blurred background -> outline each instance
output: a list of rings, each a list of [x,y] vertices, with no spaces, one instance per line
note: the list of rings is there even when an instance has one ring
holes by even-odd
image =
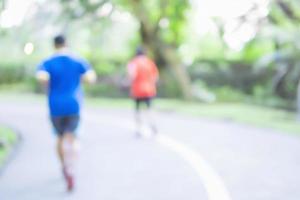
[[[128,61],[134,54],[135,48],[141,44],[145,46],[151,56],[156,60],[161,72],[161,79],[159,85],[159,97],[169,99],[193,100],[204,103],[233,103],[242,107],[235,117],[239,120],[248,105],[259,105],[257,112],[262,108],[278,108],[295,113],[297,106],[297,92],[300,76],[300,63],[298,59],[300,41],[298,37],[299,14],[300,4],[297,0],[226,0],[222,1],[212,0],[194,0],[186,1],[154,0],[150,1],[124,0],[54,0],[50,1],[40,0],[1,0],[0,36],[0,91],[31,92],[37,93],[41,91],[33,77],[37,64],[52,53],[52,39],[55,34],[62,33],[67,34],[69,46],[88,60],[94,67],[99,77],[97,84],[86,89],[86,93],[90,96],[99,97],[111,97],[120,98],[128,96],[128,82],[126,78],[126,65]],[[213,113],[208,111],[207,115],[225,115],[219,108]],[[299,130],[294,123],[292,130]],[[284,116],[292,117],[290,112]],[[249,107],[251,112],[254,107]]]
[[[41,59],[51,54],[52,49],[51,38],[58,33],[65,33],[69,38],[69,46],[89,60],[95,68],[99,76],[99,83],[88,90],[88,94],[95,96],[120,97],[126,96],[125,66],[129,59],[133,56],[135,48],[141,43],[147,48],[150,55],[154,57],[160,68],[162,75],[159,90],[159,97],[190,99],[194,97],[201,101],[207,102],[222,101],[244,101],[275,106],[283,106],[289,109],[294,109],[300,73],[298,57],[300,41],[298,37],[299,14],[300,4],[297,0],[229,0],[221,1],[213,0],[209,1],[201,0],[180,1],[158,0],[149,1],[99,0],[59,0],[48,1],[40,0],[1,0],[0,38],[1,42],[0,79],[1,89],[12,88],[27,91],[38,91],[32,77],[36,66]]]
[[[96,84],[85,87],[89,112],[84,130],[92,130],[82,138],[84,143],[102,153],[92,165],[87,158],[83,163],[87,165],[83,177],[98,177],[88,173],[96,171],[101,178],[94,181],[96,189],[101,184],[107,193],[103,199],[110,199],[115,195],[117,199],[145,199],[145,194],[149,194],[148,199],[185,199],[192,200],[199,196],[194,193],[201,191],[199,185],[190,186],[198,181],[193,169],[183,166],[183,162],[178,157],[183,153],[165,141],[160,143],[169,150],[175,148],[176,156],[149,142],[133,142],[128,139],[131,133],[122,123],[130,123],[133,105],[128,96],[129,84],[126,72],[126,64],[134,56],[136,48],[142,44],[158,65],[161,76],[158,85],[158,98],[155,104],[157,110],[162,111],[157,118],[164,133],[193,149],[196,153],[183,150],[188,156],[202,154],[220,174],[235,199],[289,200],[299,199],[299,138],[300,128],[297,111],[300,104],[300,28],[300,1],[296,0],[50,0],[0,0],[0,167],[19,139],[13,130],[5,125],[15,126],[25,133],[25,143],[19,158],[0,182],[0,188],[12,197],[20,191],[28,195],[36,195],[36,183],[44,183],[48,178],[57,176],[55,170],[51,171],[50,166],[39,167],[48,162],[49,151],[50,126],[47,134],[40,134],[41,129],[47,126],[46,112],[44,102],[43,90],[34,77],[37,65],[53,53],[52,38],[56,35],[62,33],[67,36],[70,48],[88,60],[94,68],[98,76]],[[40,184],[42,196],[30,199],[53,198],[45,193],[50,191],[47,184]],[[83,150],[83,154],[89,159],[94,152],[89,147]],[[37,174],[32,178],[30,172],[18,177],[19,168]],[[90,190],[88,186],[81,191],[84,199]],[[205,169],[200,176],[205,179]],[[210,194],[216,193],[213,186]],[[31,186],[28,191],[23,185]],[[116,120],[122,125],[116,127]],[[32,157],[33,152],[41,154]],[[21,196],[13,199],[26,199]],[[51,161],[56,160],[52,154]],[[95,194],[101,190],[94,189]],[[228,199],[224,196],[218,200]],[[137,191],[134,184],[140,187]],[[110,172],[117,175],[111,177]]]

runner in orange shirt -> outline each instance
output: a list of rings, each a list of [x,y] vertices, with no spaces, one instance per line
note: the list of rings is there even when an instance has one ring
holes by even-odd
[[[153,134],[157,134],[157,129],[153,120],[152,115],[151,106],[153,98],[156,96],[156,84],[158,80],[159,76],[158,68],[154,62],[149,58],[145,54],[143,48],[138,48],[136,52],[136,56],[130,61],[127,67],[129,78],[131,82],[131,86],[130,90],[131,96],[134,100],[136,109],[135,116],[137,129],[136,133],[139,138],[141,135],[141,129],[143,125],[143,118],[147,119],[147,123],[150,127]],[[142,104],[146,106],[146,110],[142,110],[141,108]]]

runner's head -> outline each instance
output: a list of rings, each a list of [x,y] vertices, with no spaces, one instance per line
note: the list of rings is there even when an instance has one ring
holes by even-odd
[[[56,49],[60,49],[65,47],[66,45],[66,40],[64,36],[63,35],[59,35],[55,37],[53,43],[54,41],[54,46]]]
[[[145,49],[144,51],[143,47],[138,47],[136,50],[136,56],[146,55],[145,54]]]

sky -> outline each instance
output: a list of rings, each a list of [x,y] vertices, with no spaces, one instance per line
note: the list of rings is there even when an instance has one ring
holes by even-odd
[[[197,7],[200,11],[198,16],[203,19],[206,19],[213,16],[218,16],[224,18],[225,20],[229,20],[234,18],[244,13],[250,8],[253,3],[256,3],[261,6],[261,14],[267,13],[266,5],[270,0],[191,0],[193,6]],[[1,19],[1,25],[5,27],[9,27],[19,25],[21,24],[28,11],[33,3],[40,0],[6,0],[6,8],[2,14]]]
[[[30,8],[30,6],[37,0],[6,0],[6,7],[4,11],[2,12],[0,20],[1,27],[8,28],[20,25],[23,21]]]
[[[213,17],[219,17],[226,22],[225,31],[225,40],[232,48],[237,49],[241,48],[243,44],[253,37],[255,34],[254,24],[249,23],[244,25],[236,31],[237,21],[237,17],[248,11],[255,2],[260,8],[255,15],[257,18],[268,14],[268,4],[270,0],[191,0],[192,6],[196,11],[195,18],[196,28],[196,32],[199,36],[204,34],[208,32],[212,32],[217,31],[211,19]],[[2,13],[0,17],[0,26],[3,28],[8,28],[22,24],[23,21],[35,2],[41,1],[43,0],[6,0],[6,9]],[[253,18],[253,23],[258,19]]]
[[[255,3],[259,5],[262,9],[261,12],[268,12],[265,8],[269,1],[270,0],[191,0],[192,4],[199,8],[203,16],[219,16],[225,19],[231,19],[243,14],[244,13]],[[202,8],[206,8],[205,9],[201,9]]]
[[[191,0],[193,6],[195,10],[195,24],[197,24],[195,31],[198,35],[203,35],[209,32],[216,32],[217,30],[215,25],[213,21],[212,22],[212,17],[218,17],[222,19],[225,23],[225,34],[224,39],[232,49],[239,50],[243,47],[244,44],[255,36],[256,30],[256,23],[258,19],[267,15],[269,10],[268,11],[268,7],[270,0]],[[238,21],[238,17],[242,15],[248,11],[254,5],[252,4],[257,4],[259,8],[252,16],[251,20],[247,23],[245,23],[237,29],[239,25]]]

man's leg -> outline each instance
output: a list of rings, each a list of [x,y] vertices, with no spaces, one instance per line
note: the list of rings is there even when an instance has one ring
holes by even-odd
[[[142,130],[142,118],[141,114],[140,105],[141,101],[139,99],[135,99],[135,115],[136,131],[136,135],[137,137],[141,137],[142,133],[141,134]]]
[[[67,183],[67,187],[68,191],[72,191],[74,187],[74,179],[75,169],[74,169],[77,156],[77,151],[75,148],[75,138],[73,134],[74,133],[67,132],[63,134],[63,140],[62,144],[63,150],[63,169],[64,175],[66,179]]]
[[[63,117],[51,117],[51,121],[54,129],[57,135],[56,149],[58,157],[62,167],[64,167],[64,159],[63,142],[63,131],[64,121]]]
[[[73,190],[74,184],[75,167],[76,161],[78,157],[79,145],[77,139],[75,135],[75,132],[78,126],[79,120],[79,116],[69,116],[71,117],[66,117],[65,126],[65,132],[63,133],[62,144],[63,150],[63,154],[64,172],[67,183],[68,189],[69,191]]]
[[[153,134],[156,135],[158,132],[156,125],[155,120],[154,112],[152,108],[152,100],[151,98],[147,98],[146,100],[145,98],[145,103],[147,108],[145,112],[145,116],[148,124]]]
[[[57,144],[57,150],[58,156],[62,166],[64,176],[67,182],[69,192],[73,189],[74,185],[74,165],[76,161],[78,154],[78,143],[76,139],[75,132],[78,126],[79,122],[79,116],[61,116],[57,117],[51,117],[51,120],[54,127],[58,135]]]
[[[59,136],[57,140],[57,144],[56,149],[57,147],[57,152],[62,168],[64,165],[64,159],[63,144],[63,137],[61,136]]]
[[[73,173],[73,170],[74,164],[78,156],[78,148],[77,141],[74,135],[74,133],[69,132],[65,132],[63,136],[63,159],[64,165],[70,173]]]

